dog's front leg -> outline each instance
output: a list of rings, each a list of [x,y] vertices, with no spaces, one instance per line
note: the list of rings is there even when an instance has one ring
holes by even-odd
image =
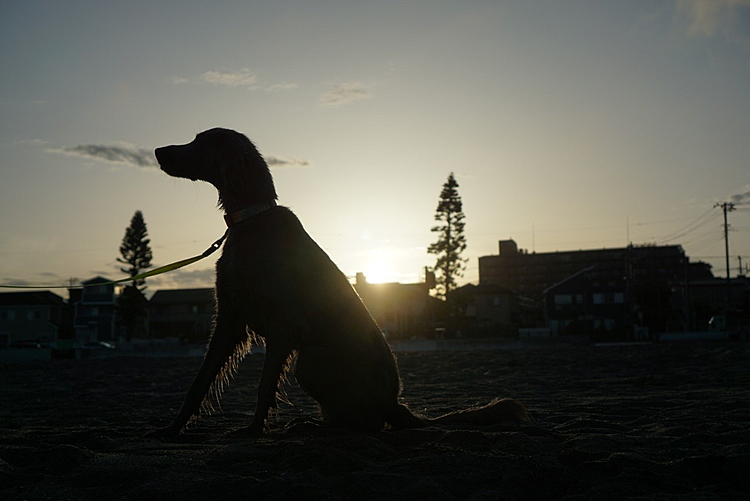
[[[224,367],[229,363],[232,356],[240,345],[247,342],[247,334],[244,324],[237,322],[230,324],[222,320],[222,316],[218,316],[202,365],[186,396],[183,404],[176,417],[170,425],[150,433],[146,436],[159,437],[174,436],[179,435],[188,422],[199,415],[201,405],[207,397],[208,392],[222,370],[228,370]]]
[[[280,377],[291,354],[292,350],[272,342],[267,342],[265,358],[258,389],[257,403],[255,413],[251,422],[250,426],[239,430],[236,432],[243,435],[260,436],[266,431],[266,423],[270,408],[276,407],[276,397],[279,390]]]

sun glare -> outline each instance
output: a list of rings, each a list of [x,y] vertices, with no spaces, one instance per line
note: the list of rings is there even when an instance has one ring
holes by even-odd
[[[377,283],[391,282],[395,281],[395,275],[386,261],[382,258],[378,258],[370,261],[363,271],[367,282],[372,284]]]

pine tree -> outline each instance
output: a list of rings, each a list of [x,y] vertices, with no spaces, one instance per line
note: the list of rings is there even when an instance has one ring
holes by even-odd
[[[152,254],[145,221],[141,212],[137,210],[131,220],[130,225],[126,230],[120,249],[121,257],[116,260],[128,266],[119,268],[122,272],[132,276],[140,273],[151,266]],[[118,300],[118,311],[121,325],[125,327],[127,341],[135,336],[140,337],[147,331],[146,325],[147,311],[147,301],[143,293],[146,288],[144,279],[140,279],[125,287]]]
[[[127,228],[120,247],[120,252],[123,258],[117,258],[118,262],[128,265],[128,267],[121,267],[119,270],[131,276],[138,274],[151,266],[152,252],[149,245],[150,239],[147,238],[148,234],[146,224],[141,211],[136,211],[131,220],[129,228]],[[145,279],[141,279],[133,282],[133,286],[137,288],[141,291],[145,290]]]
[[[457,277],[462,276],[467,259],[461,258],[460,254],[465,250],[467,244],[464,234],[465,216],[462,210],[462,202],[457,190],[458,185],[452,172],[443,186],[435,216],[435,220],[443,223],[430,230],[439,234],[438,241],[428,246],[428,253],[438,255],[434,270],[438,272],[436,279],[438,296],[446,298],[448,293],[455,287]]]

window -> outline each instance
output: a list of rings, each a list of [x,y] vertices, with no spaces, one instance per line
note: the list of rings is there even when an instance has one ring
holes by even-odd
[[[624,294],[622,293],[615,293],[614,296],[614,303],[621,304],[625,303],[624,298]]]
[[[557,305],[568,305],[572,304],[572,296],[568,294],[558,294],[554,296],[554,303]]]
[[[601,293],[594,293],[593,296],[593,304],[604,304],[605,300],[605,295]]]
[[[89,315],[93,317],[95,317],[99,316],[99,308],[97,307],[91,307],[89,311]]]

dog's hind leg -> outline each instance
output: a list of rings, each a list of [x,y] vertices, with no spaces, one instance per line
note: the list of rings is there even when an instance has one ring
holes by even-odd
[[[170,425],[150,433],[146,436],[158,437],[178,435],[189,422],[198,416],[202,407],[210,409],[209,389],[218,397],[224,384],[228,382],[228,378],[235,366],[250,349],[250,340],[243,323],[236,323],[228,324],[219,317],[214,328],[202,365],[185,398],[184,402],[176,417]]]
[[[270,409],[276,407],[277,394],[281,390],[279,389],[281,375],[285,372],[292,350],[272,342],[268,342],[266,346],[265,358],[258,389],[256,410],[250,425],[237,431],[238,434],[254,436],[261,436],[266,430],[266,423]]]

